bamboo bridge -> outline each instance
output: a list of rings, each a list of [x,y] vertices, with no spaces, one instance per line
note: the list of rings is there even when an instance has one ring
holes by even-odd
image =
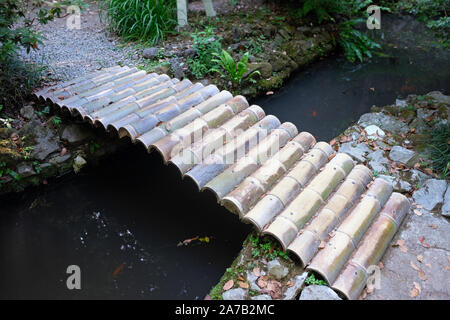
[[[149,151],[155,150],[160,153],[164,162],[176,166],[183,178],[192,179],[200,191],[208,190],[216,195],[218,202],[244,222],[252,224],[262,234],[272,236],[307,269],[321,275],[333,289],[349,299],[357,299],[365,286],[372,267],[378,263],[410,208],[409,199],[398,193],[393,193],[392,186],[383,179],[374,179],[370,170],[362,165],[355,165],[351,157],[344,153],[337,153],[327,142],[317,142],[311,134],[299,131],[291,122],[281,123],[274,115],[266,115],[261,107],[249,104],[243,96],[233,96],[229,91],[221,91],[214,85],[204,85],[186,80],[171,79],[168,75],[149,74],[136,68],[115,66],[35,92],[38,99],[51,103],[92,124],[116,133],[120,138],[129,137],[133,143],[139,143]]]

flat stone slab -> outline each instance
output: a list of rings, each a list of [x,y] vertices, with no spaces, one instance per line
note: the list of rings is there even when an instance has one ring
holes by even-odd
[[[299,300],[342,300],[332,289],[327,286],[317,285],[311,285],[304,288],[300,296]]]
[[[447,188],[447,182],[444,180],[430,179],[425,181],[424,185],[418,190],[414,192],[413,197],[414,201],[418,204],[424,207],[425,209],[430,211],[436,208],[438,205],[443,203],[444,199],[444,194]]]
[[[449,245],[450,223],[448,219],[436,214],[432,215],[424,210],[420,210],[424,213],[420,216],[414,213],[410,213],[392,243],[394,244],[399,240],[403,240],[407,252],[403,252],[401,246],[390,246],[381,260],[384,266],[381,270],[381,280],[379,289],[375,289],[372,294],[367,295],[366,300],[381,300],[414,299],[423,300],[450,299],[450,283],[449,279],[450,251]],[[415,298],[412,291],[415,287],[414,281],[420,286],[421,290]],[[421,276],[416,268],[423,271]]]

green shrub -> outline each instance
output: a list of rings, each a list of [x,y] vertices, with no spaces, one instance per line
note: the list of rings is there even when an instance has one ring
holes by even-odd
[[[102,0],[102,8],[109,23],[111,29],[125,39],[130,40],[140,40],[147,43],[155,44],[164,39],[167,34],[173,32],[177,24],[176,17],[176,0]]]
[[[60,16],[62,3],[52,3],[49,8],[44,7],[44,1],[40,0],[0,0],[0,61],[5,61],[13,56],[19,47],[24,47],[29,52],[32,48],[37,49],[38,45],[42,43],[42,37],[39,32],[33,29],[35,22],[44,24],[58,16]],[[70,3],[67,0],[64,4]],[[20,24],[16,23],[21,20]]]
[[[213,68],[217,66],[215,59],[215,55],[219,53],[222,49],[220,37],[215,36],[213,27],[208,27],[203,31],[197,31],[190,34],[193,41],[193,48],[196,52],[196,57],[193,59],[188,59],[187,63],[192,73],[196,78],[200,79],[210,72]]]
[[[239,62],[236,63],[228,52],[223,49],[221,54],[213,54],[219,59],[213,59],[213,61],[217,63],[226,73],[222,72],[222,69],[214,68],[210,70],[220,73],[224,77],[230,80],[234,84],[241,84],[244,78],[244,76],[247,71],[247,67],[248,63],[249,53],[247,52],[243,55]],[[250,78],[255,75],[260,75],[260,71],[252,71],[246,78]]]
[[[381,49],[380,45],[371,39],[365,34],[357,29],[358,24],[365,24],[367,16],[366,8],[374,2],[371,0],[299,0],[300,7],[296,12],[298,16],[302,17],[313,13],[319,24],[327,21],[331,21],[335,22],[339,16],[338,34],[337,41],[344,51],[345,55],[349,61],[354,62],[358,60],[362,62],[366,56],[370,58],[376,49]],[[390,10],[387,8],[381,7],[382,10]]]
[[[365,22],[365,19],[353,19],[343,22],[339,26],[339,36],[338,41],[344,51],[345,55],[349,61],[354,62],[358,59],[361,63],[365,57],[371,58],[373,52],[377,49],[381,49],[381,46],[359,30],[355,29],[355,26],[359,23]]]
[[[290,259],[288,254],[282,250],[281,246],[275,241],[269,237],[261,237],[251,234],[249,237],[249,241],[251,245],[252,249],[252,254],[253,258],[257,259],[259,258],[263,258],[267,260],[272,260],[278,257],[280,257],[286,260]]]
[[[450,0],[403,0],[398,2],[394,5],[398,10],[403,11],[416,16],[418,20],[426,23],[428,28],[432,29],[436,34],[442,46],[445,48],[450,46],[449,33],[450,35],[450,17],[447,16],[450,11]]]
[[[431,147],[431,157],[433,161],[433,169],[441,174],[441,178],[445,178],[450,175],[450,125],[442,125],[429,133],[431,137],[429,144]]]
[[[305,281],[306,284],[309,285],[319,285],[328,286],[327,282],[325,281],[326,280],[316,279],[314,274],[311,274]]]
[[[23,105],[30,97],[33,88],[37,87],[41,81],[41,77],[43,72],[46,68],[42,66],[38,66],[34,64],[27,64],[15,57],[9,57],[4,61],[0,61],[0,105],[4,105],[6,111],[9,111],[11,116],[17,111],[15,107]]]

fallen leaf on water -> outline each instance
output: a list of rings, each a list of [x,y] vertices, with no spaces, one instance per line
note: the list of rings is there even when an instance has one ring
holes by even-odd
[[[266,92],[266,95],[272,95],[275,93],[273,91],[270,91]]]
[[[239,281],[238,283],[240,288],[247,289],[249,288],[249,284],[246,282]]]
[[[450,262],[450,256],[447,256],[448,261]]]
[[[417,258],[418,261],[422,263],[423,261],[423,256],[422,255],[418,255]]]
[[[434,229],[438,229],[440,227],[438,226],[433,224],[429,224],[429,228],[430,227]]]
[[[411,261],[410,260],[410,265],[414,270],[418,271],[421,269],[419,268]]]
[[[418,271],[418,275],[419,277],[422,281],[426,281],[428,279],[424,271],[422,269]]]
[[[446,271],[449,270],[450,270],[450,267],[448,266],[446,266]]]
[[[406,253],[408,250],[408,249],[405,244],[405,241],[403,240],[399,240],[397,241],[395,246],[399,246],[402,252]]]
[[[375,90],[375,88],[371,87],[370,90],[374,92]]]
[[[422,216],[422,212],[418,211],[420,210],[414,209],[413,211],[416,215],[421,216]]]
[[[181,246],[190,244],[191,242],[199,239],[199,236],[196,236],[196,237],[184,240],[184,241],[178,243],[177,245],[178,247]]]
[[[209,243],[210,241],[210,237],[207,236],[197,239],[201,242]]]
[[[224,292],[225,291],[229,290],[234,286],[234,282],[233,279],[231,279],[225,283],[223,287]]]
[[[127,263],[122,263],[121,265],[116,268],[113,272],[113,276],[117,276],[124,268],[126,264]]]
[[[253,274],[258,277],[261,275],[260,270],[260,268],[256,267],[253,269]]]

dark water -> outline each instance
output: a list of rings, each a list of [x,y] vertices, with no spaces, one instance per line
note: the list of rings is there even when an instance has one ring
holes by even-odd
[[[156,154],[147,155],[142,149],[131,147],[105,161],[98,167],[88,170],[77,176],[71,176],[16,196],[0,199],[0,298],[104,298],[201,299],[218,280],[237,254],[244,239],[251,229],[218,205],[211,194],[198,193],[188,182],[182,182],[173,168],[164,166]],[[377,31],[378,38],[384,35],[384,49],[389,58],[376,58],[363,64],[353,65],[340,56],[326,59],[299,73],[283,88],[274,95],[257,101],[268,113],[278,116],[281,120],[294,122],[299,129],[311,132],[319,139],[328,140],[340,133],[373,105],[391,104],[398,98],[414,93],[421,94],[436,90],[450,94],[450,59],[448,51],[433,49],[423,25],[408,18],[382,17],[382,32]],[[66,267],[77,264],[81,269],[81,290],[69,291],[66,287]],[[193,242],[188,246],[177,247],[178,242],[196,236],[208,236],[212,238],[209,244]]]
[[[240,223],[238,218],[219,206],[211,193],[199,193],[189,182],[182,182],[174,168],[164,166],[157,153],[148,155],[140,148],[131,147],[78,176],[71,176],[24,193],[13,199],[0,199],[0,298],[135,298],[164,299],[202,299],[215,284],[240,250],[243,241],[250,230],[250,226]],[[69,265],[78,265],[81,270],[81,290],[68,290],[66,286],[66,270]],[[196,240],[187,246],[177,247],[178,242],[197,236],[209,236],[212,240],[207,244]]]
[[[439,91],[450,95],[450,51],[436,48],[432,36],[423,24],[408,17],[401,18],[382,15],[381,30],[371,31],[383,46],[383,52],[390,57],[376,57],[362,64],[352,64],[342,56],[328,58],[297,74],[281,89],[273,95],[256,100],[254,103],[262,106],[266,113],[278,116],[282,122],[289,121],[297,125],[300,131],[309,131],[319,139],[328,141],[342,132],[363,114],[369,112],[373,105],[381,106],[394,103],[397,97],[405,97],[409,94],[425,94],[431,91]]]

